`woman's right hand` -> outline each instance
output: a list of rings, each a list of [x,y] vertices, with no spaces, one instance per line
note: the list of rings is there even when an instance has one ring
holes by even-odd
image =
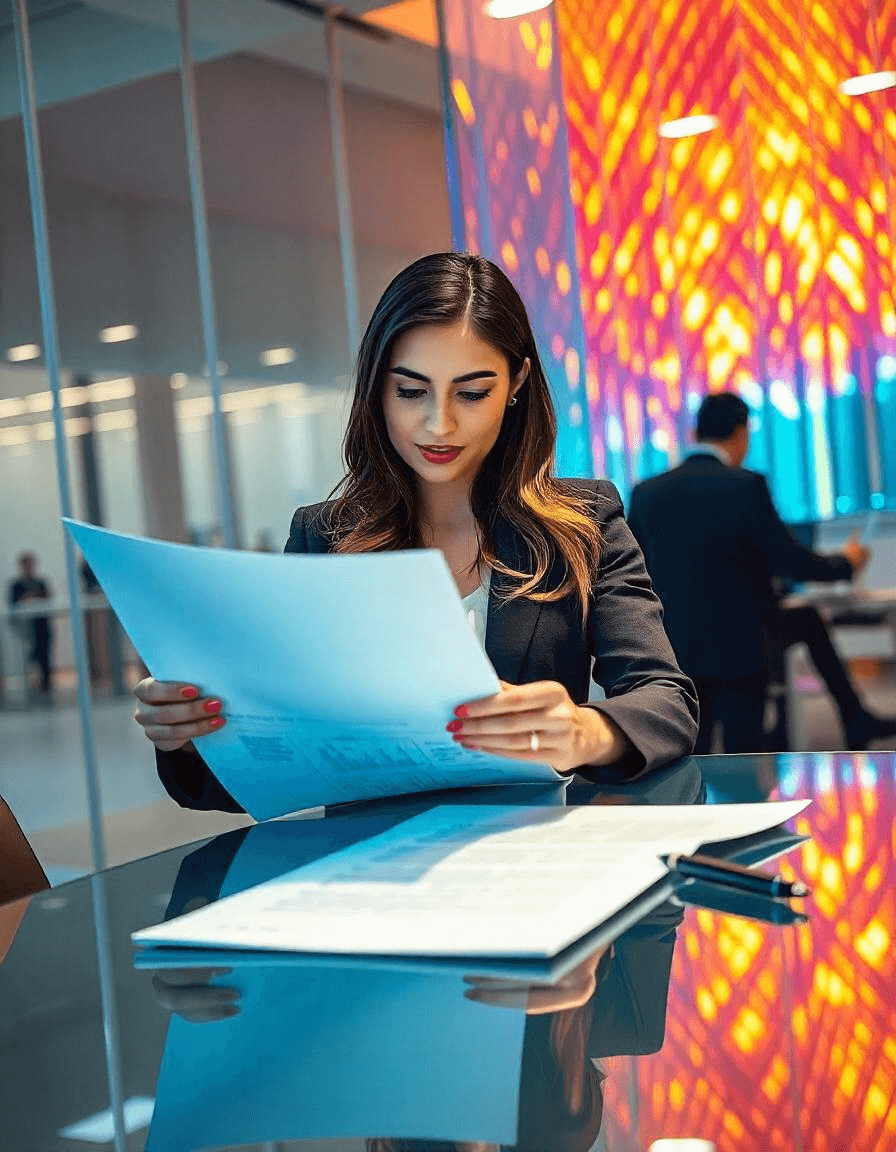
[[[227,722],[221,714],[222,702],[218,697],[204,697],[196,686],[182,682],[165,682],[146,677],[135,686],[134,693],[139,703],[134,718],[143,728],[148,739],[161,751],[173,751],[180,748],[192,739],[220,729]]]

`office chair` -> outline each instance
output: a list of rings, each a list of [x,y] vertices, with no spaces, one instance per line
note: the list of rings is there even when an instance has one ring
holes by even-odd
[[[16,820],[5,801],[0,797],[0,905],[14,901],[49,888],[50,884],[42,868]]]

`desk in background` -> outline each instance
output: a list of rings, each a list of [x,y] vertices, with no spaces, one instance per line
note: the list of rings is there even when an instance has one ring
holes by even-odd
[[[891,645],[889,659],[896,661],[896,588],[868,588],[851,585],[844,586],[812,585],[798,593],[787,596],[781,601],[782,607],[815,606],[832,633],[840,630],[881,629],[888,633]],[[782,683],[771,687],[784,711],[783,728],[788,734],[791,747],[799,748],[806,743],[799,705],[798,675],[799,645],[787,652]]]
[[[59,596],[44,600],[32,601],[16,607],[0,606],[0,706],[28,703],[28,667],[30,640],[24,635],[21,626],[36,617],[48,617],[57,626],[69,622],[69,602]],[[125,695],[124,670],[126,661],[133,658],[133,651],[103,593],[82,594],[81,603],[85,619],[91,679],[95,682],[108,680],[115,695]]]
[[[808,586],[804,591],[786,597],[782,602],[783,607],[814,605],[830,628],[885,628],[891,631],[893,642],[892,658],[896,659],[896,588],[866,588],[862,586],[847,586],[842,589],[823,586]]]

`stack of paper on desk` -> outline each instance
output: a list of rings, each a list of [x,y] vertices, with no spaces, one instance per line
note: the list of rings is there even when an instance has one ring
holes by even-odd
[[[809,802],[791,801],[756,805],[541,808],[447,806],[432,809],[383,834],[182,917],[134,934],[137,944],[371,955],[410,955],[551,957],[589,933],[668,876],[661,854],[694,851],[702,844],[751,834],[793,818]]]
[[[458,592],[441,552],[433,550],[357,555],[276,555],[197,548],[126,536],[65,519],[134,646],[156,679],[189,681],[223,700],[228,723],[221,731],[197,740],[201,754],[223,785],[253,817],[260,820],[315,806],[444,788],[561,780],[548,766],[501,759],[460,748],[444,729],[457,704],[498,692],[499,679],[466,621]]]

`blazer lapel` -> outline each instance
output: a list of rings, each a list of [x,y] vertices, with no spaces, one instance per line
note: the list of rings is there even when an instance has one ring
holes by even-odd
[[[528,599],[504,600],[503,596],[514,584],[497,572],[493,572],[490,590],[485,643],[486,652],[500,678],[510,683],[517,683],[541,613],[542,603]],[[495,548],[497,557],[501,562],[517,571],[527,572],[530,562],[529,557],[512,527],[500,518],[495,527]]]

